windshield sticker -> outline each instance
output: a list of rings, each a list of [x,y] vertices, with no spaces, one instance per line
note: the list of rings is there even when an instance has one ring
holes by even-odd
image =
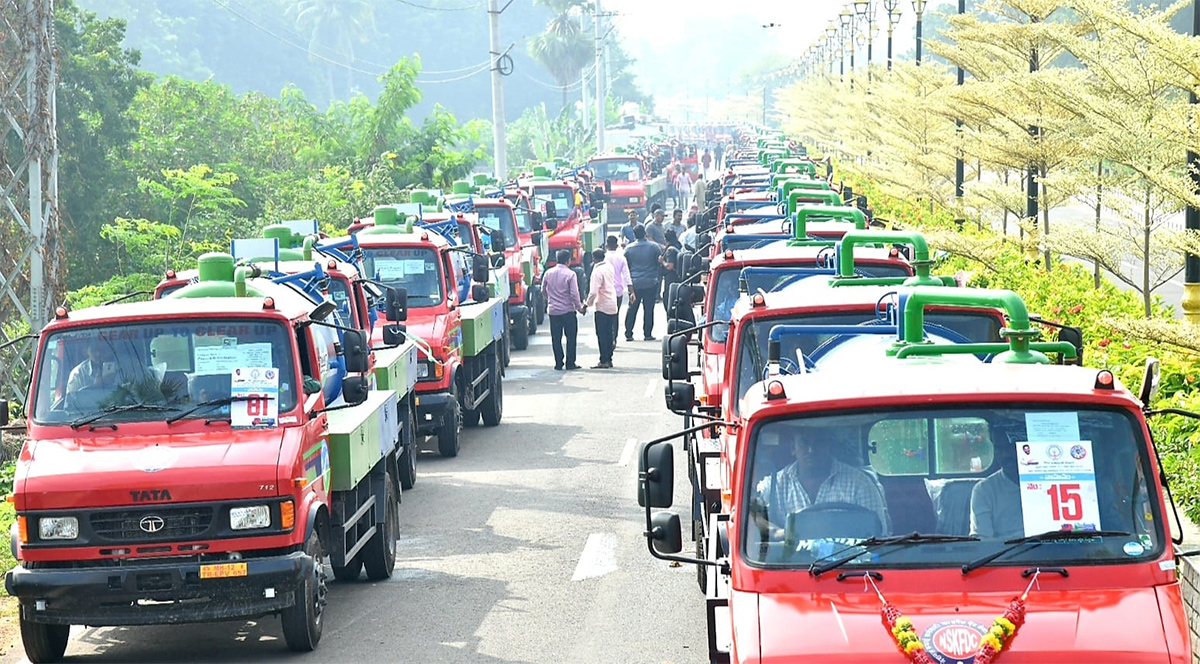
[[[1135,541],[1131,542],[1127,542],[1123,547],[1124,553],[1128,556],[1134,557],[1142,555],[1146,549],[1140,542]]]
[[[1016,442],[1023,523],[1025,536],[1055,530],[1098,530],[1100,526],[1096,479],[1092,456],[1092,445],[1091,441],[1065,442],[1028,442]]]
[[[1034,412],[1025,414],[1026,422],[1026,432],[1028,440],[1035,441],[1061,442],[1066,441],[1072,442],[1080,440],[1078,417],[1078,412]]]
[[[222,340],[222,345],[198,346],[194,347],[194,366],[196,375],[217,374],[229,374],[239,367],[271,366],[273,362],[271,342],[260,343],[238,344],[236,338],[227,337]]]
[[[971,620],[954,619],[936,623],[927,628],[921,636],[921,641],[930,657],[940,664],[969,664],[975,661],[975,655],[979,651],[982,638],[988,629],[982,624]]]
[[[279,394],[278,383],[279,376],[277,368],[263,367],[242,367],[234,369],[232,376],[231,395],[233,402],[231,406],[231,426],[244,428],[255,427],[271,427],[276,426]]]

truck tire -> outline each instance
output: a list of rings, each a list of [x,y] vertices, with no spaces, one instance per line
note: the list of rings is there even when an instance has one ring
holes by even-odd
[[[21,605],[19,615],[19,622],[22,641],[26,655],[33,664],[56,662],[63,658],[69,639],[70,626],[35,622],[27,618],[28,607]]]
[[[465,428],[474,428],[478,426],[480,418],[480,411],[478,410],[462,409],[462,423]]]
[[[417,480],[416,465],[416,458],[418,454],[418,444],[415,421],[411,405],[405,404],[403,408],[403,443],[398,465],[400,486],[402,490],[410,490],[414,487]]]
[[[501,372],[510,365],[511,355],[511,328],[503,334],[499,348],[500,354],[502,359],[501,366]]]
[[[444,420],[437,433],[438,450],[441,456],[449,458],[457,456],[460,448],[459,436],[462,420],[462,414],[459,403],[455,399],[449,413],[442,419]]]
[[[362,558],[368,579],[377,581],[389,578],[394,570],[396,558],[396,540],[399,529],[398,502],[394,480],[389,473],[386,478],[386,516],[383,522],[377,524],[375,534],[363,549]]]
[[[512,336],[511,339],[512,348],[519,351],[527,350],[529,343],[529,336],[530,332],[528,319],[532,316],[528,313],[517,317],[511,331]]]
[[[484,424],[489,427],[496,426],[500,423],[503,411],[503,395],[502,388],[503,382],[498,372],[493,372],[492,383],[490,393],[481,406],[480,411],[482,418]]]
[[[361,559],[361,555],[357,555],[345,566],[341,567],[334,565],[331,566],[334,578],[340,582],[353,582],[359,579],[363,564]]]
[[[534,304],[536,324],[535,327],[544,324],[547,312],[547,303],[544,294],[539,290],[536,298]]]
[[[314,650],[320,641],[323,629],[323,613],[326,602],[327,583],[324,570],[325,549],[314,527],[309,533],[305,541],[304,550],[314,561],[314,575],[305,578],[297,590],[295,603],[281,611],[281,619],[284,636],[288,649],[294,652],[306,652]]]

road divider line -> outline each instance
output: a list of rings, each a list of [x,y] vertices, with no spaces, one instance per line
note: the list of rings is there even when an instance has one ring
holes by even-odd
[[[618,544],[618,539],[616,533],[592,533],[588,537],[571,581],[580,581],[588,579],[601,577],[617,570],[616,551]]]
[[[659,379],[656,377],[652,377],[649,381],[644,396],[646,398],[652,397],[657,387]]]
[[[637,441],[637,438],[628,438],[619,459],[618,464],[623,467],[627,465],[635,449]]]

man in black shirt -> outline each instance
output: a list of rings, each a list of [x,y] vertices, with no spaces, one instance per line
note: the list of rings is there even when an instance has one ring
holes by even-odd
[[[633,341],[633,330],[639,307],[642,311],[644,340],[653,340],[654,306],[659,290],[662,251],[659,245],[646,239],[646,227],[639,226],[634,229],[636,241],[625,248],[624,255],[629,271],[633,287],[629,290],[630,304],[625,319],[625,337],[627,341]]]

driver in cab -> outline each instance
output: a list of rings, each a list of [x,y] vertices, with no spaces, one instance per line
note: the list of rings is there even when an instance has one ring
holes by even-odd
[[[756,487],[757,501],[763,506],[771,528],[769,536],[773,539],[784,538],[784,527],[790,515],[815,505],[834,503],[848,504],[860,507],[878,517],[881,536],[890,530],[890,522],[882,489],[873,477],[865,471],[833,458],[834,441],[814,430],[797,428],[789,430],[794,461],[780,470],[763,478]]]
[[[104,372],[104,358],[100,348],[94,345],[89,345],[86,349],[86,358],[72,369],[69,375],[67,383],[67,393],[72,394],[86,388],[99,387],[111,384],[111,375]]]

